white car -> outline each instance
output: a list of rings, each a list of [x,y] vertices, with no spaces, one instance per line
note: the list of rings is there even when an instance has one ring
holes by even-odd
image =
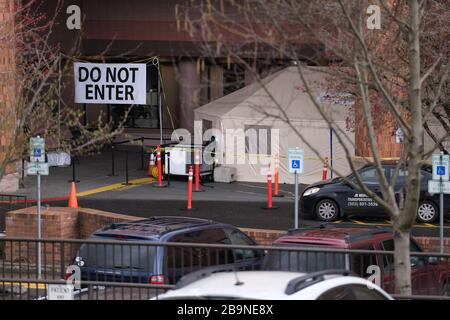
[[[256,271],[218,272],[213,269],[206,269],[189,274],[182,278],[177,284],[175,289],[160,295],[154,299],[164,300],[171,299],[250,299],[273,300],[394,300],[391,296],[375,284],[365,279],[350,275],[350,271],[336,270],[328,270],[305,274],[306,273],[270,271]]]

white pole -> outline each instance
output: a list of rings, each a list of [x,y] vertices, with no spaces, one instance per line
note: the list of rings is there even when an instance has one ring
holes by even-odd
[[[295,192],[295,202],[294,206],[295,224],[295,229],[299,228],[298,227],[298,199],[299,201],[298,192],[298,175],[296,170],[294,174]]]

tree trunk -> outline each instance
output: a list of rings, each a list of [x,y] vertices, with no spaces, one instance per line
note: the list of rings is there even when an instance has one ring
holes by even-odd
[[[411,275],[410,252],[410,231],[404,231],[394,228],[394,239],[395,245],[394,254],[395,286],[395,293],[403,295],[411,295]]]

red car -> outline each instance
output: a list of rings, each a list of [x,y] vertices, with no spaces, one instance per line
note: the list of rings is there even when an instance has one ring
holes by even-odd
[[[349,252],[345,253],[310,251],[291,251],[281,250],[279,251],[271,251],[265,258],[264,269],[303,272],[311,272],[326,269],[350,269],[361,277],[368,278],[374,271],[369,266],[378,266],[381,273],[381,287],[390,293],[394,293],[394,285],[393,254],[368,253],[364,254]],[[333,248],[375,251],[393,251],[394,245],[392,230],[384,229],[349,228],[327,227],[322,226],[318,228],[299,229],[293,230],[276,240],[272,245],[278,247],[294,247],[299,246],[308,248],[321,249]],[[437,257],[411,256],[412,276],[412,291],[414,295],[450,295],[450,263],[443,261]],[[421,252],[422,248],[411,238],[410,252]]]

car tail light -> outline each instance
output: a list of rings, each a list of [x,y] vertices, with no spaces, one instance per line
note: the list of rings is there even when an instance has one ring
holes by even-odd
[[[67,271],[64,273],[64,280],[68,280],[72,275],[72,273]]]
[[[165,282],[164,275],[152,275],[150,278],[150,284],[164,284]]]

